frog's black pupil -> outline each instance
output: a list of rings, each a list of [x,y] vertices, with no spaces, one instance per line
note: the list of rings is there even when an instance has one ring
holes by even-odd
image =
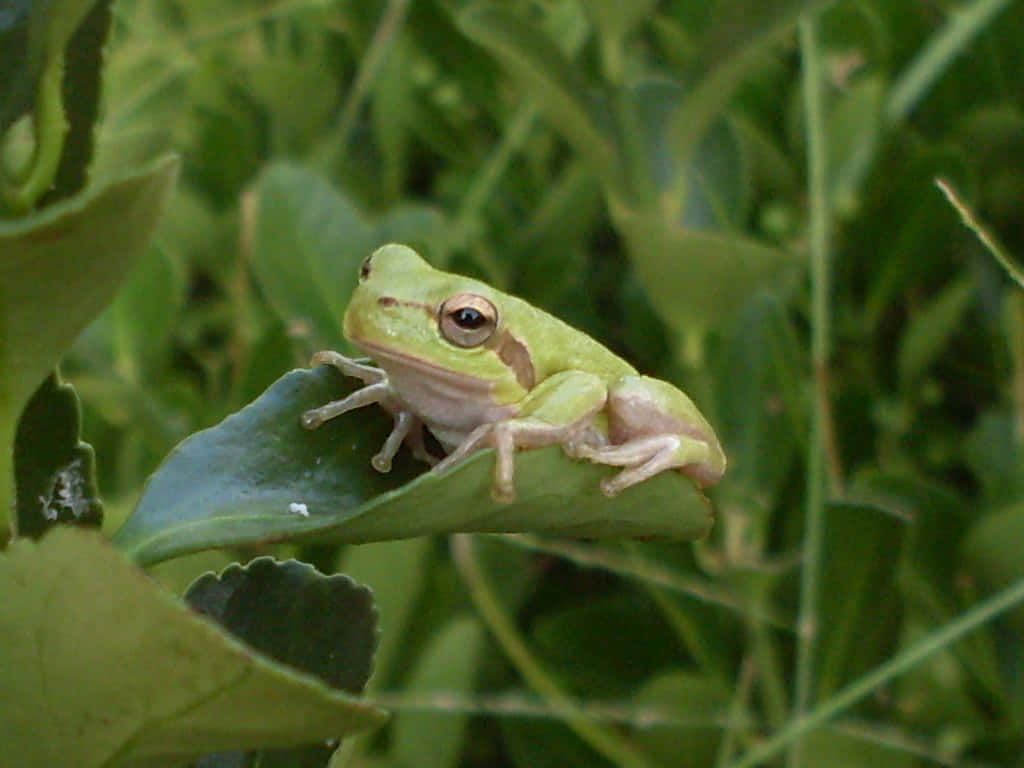
[[[360,279],[365,279],[369,276],[370,272],[370,260],[366,259],[361,266],[360,271]]]
[[[458,326],[465,329],[475,329],[484,325],[487,321],[485,316],[476,309],[466,307],[455,310],[453,314],[453,319]]]

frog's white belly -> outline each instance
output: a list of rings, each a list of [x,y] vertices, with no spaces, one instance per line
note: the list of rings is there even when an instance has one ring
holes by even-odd
[[[519,410],[515,404],[502,405],[493,402],[492,383],[433,366],[427,362],[390,356],[377,349],[366,349],[386,373],[392,390],[399,400],[426,425],[448,452],[459,445],[468,434],[479,425],[504,420],[515,416]]]

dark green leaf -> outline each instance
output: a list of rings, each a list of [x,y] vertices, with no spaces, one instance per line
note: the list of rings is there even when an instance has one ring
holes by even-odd
[[[209,752],[261,747],[283,747],[335,738],[374,727],[383,720],[383,713],[308,676],[295,673],[253,652],[173,598],[94,533],[61,526],[38,542],[19,538],[0,558],[0,633],[5,638],[0,653],[0,752],[4,765],[32,768],[72,764],[89,768],[116,764],[174,764]]]
[[[921,765],[919,758],[896,746],[887,746],[884,740],[879,739],[880,743],[872,743],[872,740],[857,734],[852,735],[819,728],[809,735],[805,744],[806,754],[812,755],[818,764],[832,768],[915,768]]]
[[[229,752],[206,755],[191,764],[190,768],[326,768],[334,750],[331,745],[314,745],[284,750],[263,750],[248,752]]]
[[[832,503],[828,507],[820,587],[821,603],[818,621],[820,655],[818,659],[819,698],[823,699],[888,657],[898,638],[896,634],[902,607],[895,577],[899,564],[905,523],[870,506]]]
[[[1024,502],[1017,502],[992,511],[981,518],[971,529],[964,543],[964,552],[973,574],[982,584],[986,591],[996,591],[1024,577],[1024,560],[1021,556],[1021,544],[1024,540]],[[1007,614],[1017,632],[1024,632],[1024,606]],[[1018,637],[1017,649],[1024,651]]]
[[[53,187],[42,200],[48,205],[57,199],[66,198],[80,191],[86,182],[89,165],[92,158],[96,124],[100,108],[103,53],[111,23],[112,0],[93,0],[94,4],[68,42],[65,58],[65,73],[63,91],[64,112],[69,127]]]
[[[682,184],[697,148],[717,115],[721,113],[732,98],[736,87],[757,67],[766,49],[795,27],[801,13],[811,13],[832,0],[781,0],[752,4],[743,0],[725,0],[715,4],[713,19],[703,37],[702,56],[705,72],[681,104],[673,120],[672,135]]]
[[[773,289],[783,293],[798,275],[801,262],[798,256],[741,236],[708,231],[689,230],[665,220],[660,214],[640,212],[613,206],[614,221],[627,242],[640,280],[662,318],[679,332],[686,333],[720,324],[758,290]]]
[[[55,372],[47,377],[30,399],[20,418],[15,445],[15,484],[17,493],[16,532],[20,535],[38,538],[51,527],[63,523],[96,527],[102,525],[103,509],[96,489],[92,447],[79,440],[80,418],[78,398],[72,386],[59,380]]]
[[[181,444],[150,479],[135,511],[114,540],[140,562],[150,562],[201,549],[283,539],[362,542],[458,531],[478,532],[543,531],[558,535],[600,538],[629,537],[688,539],[704,536],[712,522],[708,503],[688,478],[672,472],[663,473],[609,500],[599,492],[599,480],[615,470],[568,459],[557,446],[520,453],[516,458],[518,501],[504,505],[491,500],[493,452],[479,452],[443,476],[428,472],[395,491],[387,492],[423,469],[402,451],[391,476],[377,474],[370,466],[370,457],[378,450],[390,428],[390,417],[368,409],[336,419],[312,433],[301,428],[298,417],[306,410],[341,396],[347,389],[336,371],[322,367],[285,375],[253,403],[215,427],[198,433]]]
[[[663,618],[649,601],[637,598],[636,594],[630,593],[607,598],[592,598],[584,603],[551,613],[537,620],[533,632],[533,645],[549,664],[559,669],[561,678],[570,686],[570,690],[589,691],[593,696],[604,699],[613,699],[629,695],[645,679],[678,658],[679,647]]]
[[[325,576],[310,565],[293,560],[282,562],[262,556],[243,566],[234,564],[219,574],[206,574],[193,583],[185,595],[186,602],[200,614],[210,617],[248,645],[271,658],[319,678],[332,687],[352,693],[360,693],[370,677],[377,640],[376,617],[371,591],[344,575]]]
[[[371,592],[344,575],[325,576],[307,564],[293,560],[282,562],[263,556],[243,566],[234,563],[218,575],[210,573],[198,578],[188,589],[184,600],[201,614],[211,618],[249,646],[279,662],[321,679],[333,688],[359,694],[365,686],[373,668],[373,657],[377,642],[377,615]],[[195,763],[195,768],[243,767],[264,768],[321,768],[326,765],[333,750],[324,744],[289,749],[208,754]]]
[[[565,726],[558,722],[538,719],[506,719],[501,723],[506,749],[513,765],[519,768],[565,768],[569,766],[585,766],[589,768],[612,768],[612,764],[590,749]]]
[[[1024,493],[1024,447],[1016,432],[1015,415],[1008,409],[994,408],[980,415],[975,427],[967,437],[965,454],[968,462],[982,485],[988,499],[995,501],[1011,501],[1021,498]]]
[[[951,282],[913,317],[906,331],[901,338],[899,348],[899,374],[903,388],[912,388],[920,376],[935,359],[939,356],[962,325],[963,317],[975,296],[976,290],[975,281],[971,275],[964,275]]]
[[[827,126],[829,158],[827,164],[830,176],[830,191],[833,202],[839,212],[848,216],[858,209],[862,186],[875,158],[882,127],[882,110],[886,84],[880,76],[868,76],[860,79],[840,94],[837,102],[830,112]]]
[[[719,432],[729,457],[729,471],[725,479],[728,486],[771,499],[778,491],[792,467],[796,451],[807,432],[802,393],[805,361],[795,331],[791,326],[778,298],[763,292],[745,305],[730,332],[717,379],[716,394]]]
[[[670,726],[657,726],[641,730],[634,737],[637,743],[662,766],[676,766],[680,768],[702,768],[713,764],[721,736],[720,721],[725,715],[730,699],[730,692],[722,683],[711,678],[684,671],[674,671],[657,675],[647,680],[633,698],[635,705],[668,713],[681,720],[693,720],[690,727]],[[679,744],[686,744],[686,750],[679,750]]]

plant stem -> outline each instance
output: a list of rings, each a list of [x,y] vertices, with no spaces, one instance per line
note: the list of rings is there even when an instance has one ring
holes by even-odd
[[[815,18],[806,14],[799,22],[799,36],[802,55],[802,83],[808,148],[810,263],[812,300],[811,355],[815,401],[808,451],[806,512],[800,590],[800,611],[797,628],[796,674],[792,715],[798,723],[803,718],[812,699],[818,630],[819,582],[825,523],[826,467],[825,460],[830,419],[828,392],[824,390],[829,352],[829,224],[822,70]],[[787,759],[788,767],[795,768],[801,764],[800,740],[793,740]]]
[[[471,536],[467,534],[458,534],[451,537],[453,560],[469,590],[471,598],[481,619],[489,629],[509,660],[529,686],[554,709],[565,713],[565,723],[580,739],[613,764],[641,768],[653,768],[648,760],[621,737],[593,720],[568,696],[563,692],[558,683],[543,667],[527,647],[521,635],[500,603],[485,575],[475,552]]]
[[[1020,579],[1002,591],[979,603],[939,630],[932,633],[846,687],[808,714],[794,719],[791,723],[734,764],[729,768],[750,768],[776,756],[803,735],[818,728],[895,678],[961,639],[965,635],[1000,614],[1024,602],[1024,579]]]
[[[50,56],[40,76],[33,111],[34,145],[31,157],[22,168],[6,168],[0,156],[0,195],[15,212],[27,213],[53,184],[59,166],[68,127],[64,112],[62,91],[64,68],[64,57],[63,52]],[[5,137],[0,133],[0,151]]]

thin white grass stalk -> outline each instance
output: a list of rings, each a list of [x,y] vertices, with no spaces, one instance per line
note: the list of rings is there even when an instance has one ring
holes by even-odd
[[[970,229],[989,252],[1019,287],[1024,288],[1024,270],[1011,259],[1007,251],[998,240],[978,218],[960,196],[955,188],[946,178],[936,178],[934,182],[957,212],[965,226]]]
[[[456,715],[481,715],[555,721],[561,722],[583,713],[593,721],[625,726],[641,730],[655,728],[707,728],[750,727],[750,723],[716,714],[681,716],[678,712],[660,707],[639,705],[632,701],[572,700],[572,707],[566,707],[534,695],[515,692],[509,693],[476,694],[455,690],[441,690],[414,692],[397,690],[376,692],[365,697],[365,703],[395,712],[415,712]]]

